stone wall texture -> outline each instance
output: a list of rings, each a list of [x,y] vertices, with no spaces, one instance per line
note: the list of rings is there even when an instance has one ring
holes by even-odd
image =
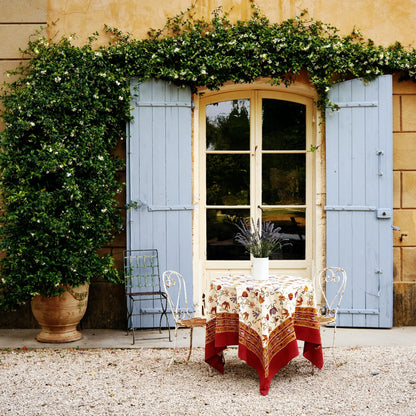
[[[409,81],[399,83],[396,75],[393,87],[393,169],[394,207],[393,224],[401,229],[393,231],[394,275],[394,325],[416,325],[416,196],[416,83]]]

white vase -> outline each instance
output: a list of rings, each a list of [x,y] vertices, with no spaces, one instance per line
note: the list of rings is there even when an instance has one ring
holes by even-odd
[[[252,261],[252,273],[253,279],[258,280],[267,280],[269,277],[269,259],[268,257],[264,258],[256,258],[254,257]]]

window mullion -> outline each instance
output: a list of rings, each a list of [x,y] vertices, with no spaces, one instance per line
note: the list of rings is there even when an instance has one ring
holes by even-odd
[[[252,125],[252,132],[253,136],[252,141],[252,156],[251,160],[253,172],[251,187],[252,194],[251,203],[251,217],[256,221],[260,218],[261,220],[261,207],[262,201],[261,197],[262,169],[262,122],[261,99],[258,91],[256,91],[253,98]]]

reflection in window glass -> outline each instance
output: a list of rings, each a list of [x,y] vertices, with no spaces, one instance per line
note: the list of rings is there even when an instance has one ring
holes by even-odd
[[[262,99],[262,122],[263,150],[305,150],[306,146],[306,106],[302,104],[286,101],[271,99]]]
[[[281,252],[277,252],[270,257],[270,259],[305,259],[305,209],[264,209],[262,220],[264,221],[272,221],[276,227],[280,227],[282,236],[287,239]]]
[[[250,100],[246,99],[239,100],[225,101],[212,104],[206,106],[206,150],[249,150],[250,136]]]
[[[289,101],[262,98],[262,93],[250,94],[251,99],[238,99],[218,102],[206,105],[205,167],[206,189],[206,238],[207,260],[249,260],[250,256],[243,247],[234,242],[234,236],[238,231],[234,224],[242,217],[249,222],[250,214],[259,215],[258,207],[262,207],[262,221],[273,221],[287,239],[288,244],[283,247],[282,251],[271,256],[272,260],[305,260],[306,177],[306,105]],[[250,123],[256,123],[250,127]]]
[[[207,205],[245,205],[249,204],[249,193],[250,179],[249,170],[250,166],[249,155],[243,154],[208,154],[206,159],[207,175],[206,179],[207,187]]]
[[[305,154],[264,154],[262,164],[262,203],[265,205],[305,205],[305,183],[306,161]]]
[[[250,255],[246,253],[244,247],[234,242],[234,236],[238,231],[235,224],[242,218],[248,221],[250,213],[248,209],[223,209],[219,210],[215,209],[207,209],[207,260],[246,260],[250,259]]]

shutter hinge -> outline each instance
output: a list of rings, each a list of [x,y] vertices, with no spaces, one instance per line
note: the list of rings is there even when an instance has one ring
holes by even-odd
[[[146,207],[149,212],[160,211],[176,211],[193,210],[195,206],[191,205],[172,205],[162,206],[150,205],[143,201],[139,200],[137,201],[133,201],[128,205],[131,207],[135,209]]]
[[[350,102],[334,102],[335,107],[338,108],[348,108],[367,107],[378,107],[378,102],[374,101],[364,102],[358,102],[352,101]]]
[[[325,211],[376,211],[376,207],[374,206],[363,206],[343,205],[327,205],[323,207]]]
[[[370,315],[377,315],[380,313],[378,309],[339,309],[338,314],[351,314]]]
[[[165,108],[174,107],[179,107],[192,108],[192,103],[186,102],[141,102],[137,100],[135,102],[136,107],[152,107],[150,108],[159,107]]]

